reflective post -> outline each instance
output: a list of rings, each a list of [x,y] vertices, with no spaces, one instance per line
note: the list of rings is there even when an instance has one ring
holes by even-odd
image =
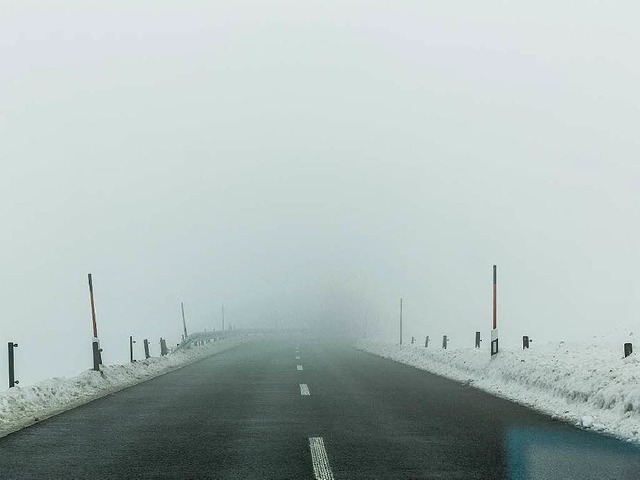
[[[493,264],[493,322],[492,324],[493,328],[491,332],[491,357],[495,356],[498,352],[498,340],[497,317],[497,266]]]
[[[20,383],[15,378],[15,367],[14,352],[14,348],[18,347],[18,343],[8,342],[8,358],[9,380],[9,389]]]

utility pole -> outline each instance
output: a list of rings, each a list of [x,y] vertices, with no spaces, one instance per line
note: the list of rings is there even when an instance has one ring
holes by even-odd
[[[363,330],[363,338],[367,339],[367,321],[368,309],[365,309],[364,321]]]
[[[222,330],[224,333],[225,329],[225,319],[224,304],[222,304]]]
[[[92,280],[92,275],[90,272],[88,275],[88,279],[90,295],[91,312],[92,316],[93,337],[92,341],[93,359],[93,369],[96,371],[100,371],[100,365],[102,364],[101,351],[99,344],[95,307],[93,287]]]
[[[185,314],[184,309],[184,304],[185,303],[181,302],[181,308],[183,323],[184,334],[185,340],[188,336]]]
[[[404,299],[400,298],[400,345],[402,345],[403,339],[403,331],[402,333],[403,325],[403,300]]]
[[[498,352],[498,340],[497,317],[497,266],[493,264],[493,316],[491,336],[491,353],[492,359]]]

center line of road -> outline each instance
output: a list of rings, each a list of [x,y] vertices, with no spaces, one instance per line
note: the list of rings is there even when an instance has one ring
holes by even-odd
[[[333,480],[334,478],[329,463],[327,454],[324,446],[323,437],[310,437],[309,442],[315,478],[318,480]]]
[[[302,371],[303,370],[303,366],[301,365],[297,365],[297,369],[298,371]]]
[[[298,354],[296,357],[296,360],[300,360],[300,356]]]
[[[307,384],[299,384],[300,390],[300,394],[304,396],[309,396],[310,394],[310,392]]]

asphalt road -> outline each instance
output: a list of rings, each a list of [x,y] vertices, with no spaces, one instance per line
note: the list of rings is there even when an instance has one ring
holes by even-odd
[[[94,479],[98,478],[255,479],[350,479],[599,478],[640,478],[639,450],[624,443],[575,428],[518,405],[460,384],[335,343],[290,338],[247,344],[93,402],[0,439],[0,478]]]

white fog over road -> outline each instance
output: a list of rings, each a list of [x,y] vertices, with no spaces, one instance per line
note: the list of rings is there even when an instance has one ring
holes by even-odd
[[[221,304],[228,322],[238,327],[297,327],[362,334],[366,322],[368,336],[395,340],[399,297],[404,299],[405,336],[450,335],[452,347],[471,346],[474,331],[491,329],[491,265],[499,265],[499,314],[502,345],[516,347],[523,333],[539,342],[589,338],[610,329],[623,335],[637,329],[640,304],[639,260],[640,96],[638,5],[634,2],[485,2],[353,1],[297,2],[113,1],[99,4],[74,1],[0,0],[0,221],[0,341],[17,341],[17,374],[24,385],[59,375],[74,375],[91,366],[91,325],[86,275],[93,272],[100,337],[106,364],[127,362],[131,334],[141,349],[141,339],[179,341],[182,330],[180,302],[184,300],[188,325],[195,331],[221,327]],[[0,355],[0,382],[6,383],[6,360]]]

